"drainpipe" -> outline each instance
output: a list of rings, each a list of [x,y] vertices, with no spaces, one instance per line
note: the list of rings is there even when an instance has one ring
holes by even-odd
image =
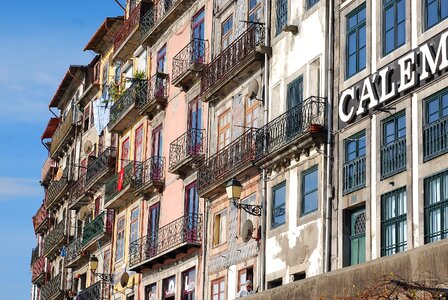
[[[267,205],[267,174],[266,169],[262,169],[262,198],[261,235],[261,241],[260,266],[259,290],[262,291],[265,289],[266,261],[266,231]],[[264,58],[264,74],[263,81],[264,97],[263,102],[264,108],[263,127],[268,123],[269,113],[268,115],[269,101],[269,67],[270,67],[269,63],[270,61],[268,53],[265,53]],[[271,0],[265,0],[265,12],[264,10],[265,18],[265,44],[266,48],[270,47],[270,34],[271,4]],[[267,147],[265,144],[263,148]]]
[[[204,197],[203,212],[203,227],[202,248],[202,298],[200,299],[205,299],[206,282],[205,277],[206,279],[206,260],[207,250],[208,230],[209,208],[209,200],[205,198]]]
[[[325,154],[326,160],[326,197],[325,220],[325,247],[324,251],[325,255],[324,268],[324,272],[329,272],[331,269],[331,213],[332,207],[331,203],[332,199],[332,191],[333,189],[331,173],[332,163],[332,108],[333,96],[333,79],[334,75],[333,68],[334,67],[333,48],[334,12],[333,13],[334,0],[329,0],[327,3],[327,23],[328,27],[327,54],[327,118],[327,142]]]

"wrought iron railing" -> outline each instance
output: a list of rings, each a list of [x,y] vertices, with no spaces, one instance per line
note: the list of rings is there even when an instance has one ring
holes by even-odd
[[[103,300],[108,299],[108,283],[104,281],[98,281],[78,293],[77,298],[79,300]]]
[[[149,79],[148,88],[148,94],[146,98],[142,99],[139,103],[140,108],[144,107],[148,104],[153,102],[157,100],[164,100],[168,99],[169,89],[169,75],[162,73],[157,73]]]
[[[195,128],[189,130],[179,137],[170,144],[169,161],[169,168],[171,169],[177,166],[181,162],[187,158],[206,153],[205,152],[205,129],[193,129]]]
[[[44,251],[45,255],[48,255],[51,251],[56,246],[63,241],[65,234],[65,222],[63,221],[58,222],[55,226],[45,238],[44,243]]]
[[[36,247],[32,249],[31,261],[31,265],[33,265],[36,260],[40,257],[40,249],[39,245],[37,246]]]
[[[173,81],[176,81],[180,75],[181,75],[186,71],[193,65],[198,64],[207,64],[208,45],[208,41],[200,39],[194,39],[189,43],[178,53],[173,57],[173,68],[172,73]]]
[[[47,209],[52,206],[61,195],[62,192],[68,187],[69,183],[69,181],[67,177],[68,176],[67,167],[64,171],[62,176],[59,181],[52,181],[48,188],[46,197],[45,201],[45,205]]]
[[[113,210],[104,211],[100,214],[88,224],[84,227],[82,239],[82,245],[83,247],[100,235],[104,233],[112,233],[114,214]]]
[[[70,204],[72,205],[77,202],[77,200],[83,196],[86,192],[86,176],[87,175],[83,174],[78,179],[71,187],[70,192]]]
[[[99,173],[101,173],[105,168],[109,168],[115,164],[116,160],[116,148],[114,147],[108,147],[88,166],[86,174],[86,184],[88,185],[92,183],[93,181],[98,179],[97,177]]]
[[[347,194],[354,191],[359,189],[365,187],[366,179],[366,156],[364,155],[343,164],[343,194]]]
[[[258,159],[275,151],[292,142],[304,134],[304,133],[316,131],[320,132],[326,124],[325,120],[326,104],[324,99],[322,98],[312,96],[304,101],[300,104],[290,109],[283,114],[274,119],[264,126],[257,130],[256,135],[256,155]]]
[[[142,36],[147,35],[157,24],[171,9],[175,4],[182,0],[160,0],[155,2],[153,6],[145,13],[141,20],[141,28]]]
[[[130,265],[131,267],[143,262],[147,261],[158,255],[168,251],[174,249],[184,243],[194,244],[197,245],[201,243],[202,221],[202,215],[198,214],[187,214],[176,220],[131,243],[130,246]]]
[[[381,154],[381,179],[386,178],[403,171],[406,170],[406,137],[404,137],[386,145],[381,146],[380,150]]]
[[[32,282],[33,282],[40,276],[44,273],[46,272],[45,265],[45,257],[43,256],[41,256],[37,258],[35,262],[33,262],[32,267]],[[49,268],[46,269],[49,270]]]
[[[241,62],[251,55],[256,52],[256,46],[264,44],[264,27],[261,25],[252,25],[233,42],[226,48],[209,64],[203,70],[201,77],[201,94],[207,91],[221,80],[228,80],[228,74],[234,69],[241,64]]]
[[[52,159],[51,158],[47,158],[42,168],[41,175],[41,180],[43,183],[46,179],[48,175],[48,174],[52,169],[57,167],[57,166],[56,162]]]
[[[147,80],[138,80],[134,79],[133,83],[125,90],[123,94],[112,106],[110,110],[110,119],[108,125],[110,127],[114,126],[123,116],[131,106],[135,104],[137,108],[146,101],[147,97],[148,84]]]
[[[118,194],[130,184],[131,184],[134,176],[134,162],[130,160],[126,166],[123,171],[123,179],[121,185],[121,189],[119,189],[119,185],[118,187],[119,181],[120,173],[118,173],[114,174],[110,180],[106,183],[105,188],[105,203],[108,203],[110,201]]]
[[[63,122],[59,124],[59,126],[53,135],[50,150],[50,154],[53,155],[61,146],[66,140],[68,137],[69,139],[68,133],[74,128],[75,122],[75,118],[74,109],[71,109]]]
[[[44,204],[42,204],[39,208],[35,215],[32,217],[33,221],[33,224],[35,232],[37,232],[37,231],[42,224],[47,220],[47,212],[46,208]]]
[[[424,137],[423,146],[423,160],[427,161],[431,159],[440,155],[448,152],[448,116],[447,116],[429,124],[424,125],[423,130],[423,139]]]
[[[210,157],[199,167],[197,183],[198,185],[198,190],[204,189],[207,186],[221,180],[227,179],[234,172],[241,169],[241,167],[248,163],[253,162],[255,158],[255,129],[249,129],[228,145]]]
[[[165,177],[165,157],[153,156],[143,162],[135,162],[136,165],[135,170],[135,184],[137,188],[143,186],[148,183],[155,182],[160,182],[164,181]]]
[[[69,263],[76,259],[82,250],[81,240],[80,238],[76,238],[67,246],[66,257],[68,263]]]
[[[62,273],[60,273],[54,277],[47,282],[43,287],[41,293],[41,299],[44,300],[50,299],[56,295],[61,293],[62,291],[61,289]]]
[[[118,50],[126,39],[139,23],[140,21],[141,11],[141,7],[142,3],[141,1],[138,5],[131,9],[131,10],[127,19],[125,20],[120,29],[115,35],[114,40],[114,47],[115,51],[119,51]]]

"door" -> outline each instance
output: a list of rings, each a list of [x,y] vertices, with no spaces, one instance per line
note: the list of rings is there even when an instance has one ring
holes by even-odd
[[[149,176],[153,180],[157,180],[161,179],[162,174],[163,152],[162,154],[163,138],[163,130],[162,125],[160,125],[154,129],[153,128],[152,135],[152,159],[151,166],[146,166],[150,168],[149,172],[145,172],[145,176]]]
[[[204,19],[205,11],[203,7],[193,18],[192,30],[193,48],[193,58],[195,63],[204,63],[205,51],[205,40],[204,42],[205,34],[205,28]]]
[[[351,213],[350,224],[351,222],[350,231],[350,265],[353,265],[365,262],[365,251],[366,253],[365,244],[365,233],[366,225],[365,212],[365,208],[361,208]]]
[[[185,235],[186,241],[197,241],[197,233],[198,211],[199,202],[198,197],[196,184],[195,182],[185,187],[185,213],[184,226],[186,237]]]
[[[288,85],[287,90],[287,106],[288,116],[286,119],[286,135],[289,139],[293,137],[303,129],[303,117],[302,113],[303,93],[303,77],[301,76]]]
[[[148,225],[147,230],[146,249],[145,256],[148,258],[152,257],[156,255],[157,255],[158,234],[159,220],[159,207],[160,209],[159,203],[152,205],[149,209]]]
[[[189,138],[187,145],[187,151],[188,151],[187,155],[195,155],[200,153],[202,144],[203,137],[202,126],[202,103],[199,99],[195,99],[189,103],[188,127],[189,134],[188,138]]]
[[[139,126],[135,132],[135,146],[134,144],[135,150],[134,161],[137,162],[142,162],[143,158],[143,124],[140,126]]]

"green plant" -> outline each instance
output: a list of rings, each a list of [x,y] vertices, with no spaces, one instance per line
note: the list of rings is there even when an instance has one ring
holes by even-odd
[[[138,80],[142,80],[146,79],[146,72],[144,70],[140,70],[138,69],[134,71],[133,75],[133,79]]]

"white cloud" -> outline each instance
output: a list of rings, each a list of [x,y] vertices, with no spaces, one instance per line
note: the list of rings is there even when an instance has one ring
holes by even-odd
[[[25,197],[40,197],[42,194],[42,189],[39,184],[39,180],[37,179],[22,178],[0,177],[0,201],[8,200],[13,199]]]

